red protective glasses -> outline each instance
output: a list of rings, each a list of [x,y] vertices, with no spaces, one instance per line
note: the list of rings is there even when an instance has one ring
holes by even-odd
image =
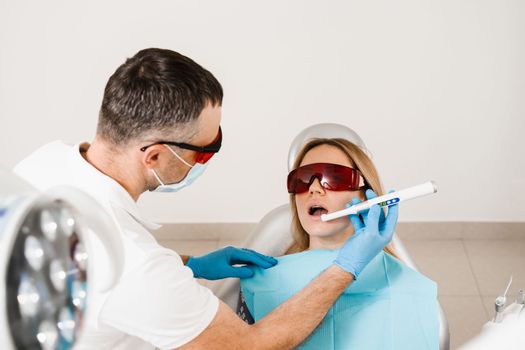
[[[222,131],[220,125],[219,128],[218,133],[213,142],[206,146],[195,146],[190,144],[168,141],[159,141],[143,147],[139,149],[144,152],[148,147],[159,144],[164,144],[169,145],[176,146],[183,149],[191,150],[197,152],[196,159],[195,161],[198,163],[203,164],[213,157],[213,155],[219,151],[221,147],[222,141]]]
[[[303,193],[308,191],[313,181],[317,178],[324,189],[335,191],[354,191],[360,189],[361,173],[356,169],[336,164],[326,163],[315,163],[300,167],[290,172],[287,179],[288,193],[295,194]]]

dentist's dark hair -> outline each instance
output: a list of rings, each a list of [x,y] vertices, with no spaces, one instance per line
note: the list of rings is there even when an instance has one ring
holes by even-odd
[[[219,82],[211,73],[189,58],[179,53],[170,50],[154,48],[148,48],[140,51],[120,66],[109,79],[105,88],[97,129],[97,135],[116,145],[125,145],[131,140],[150,134],[161,134],[171,132],[178,126],[182,127],[198,118],[203,109],[209,104],[213,106],[222,106],[223,91]]]

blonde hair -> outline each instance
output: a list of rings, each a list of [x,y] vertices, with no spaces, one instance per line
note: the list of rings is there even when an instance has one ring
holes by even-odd
[[[338,138],[316,138],[305,144],[296,157],[293,168],[294,169],[298,168],[307,153],[314,148],[323,145],[328,145],[339,149],[347,156],[353,168],[360,171],[364,179],[366,188],[370,188],[379,196],[384,194],[380,180],[376,169],[370,158],[364,152],[361,148],[346,139]],[[288,249],[285,254],[289,254],[301,252],[309,248],[310,240],[309,234],[305,231],[300,222],[295,199],[295,194],[290,194],[290,201],[292,216],[291,228],[293,239],[293,243]],[[390,243],[384,250],[392,256],[397,257]]]

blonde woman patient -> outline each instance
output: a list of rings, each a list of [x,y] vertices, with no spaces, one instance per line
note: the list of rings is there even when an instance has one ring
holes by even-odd
[[[292,171],[288,174],[287,182],[292,218],[291,232],[294,241],[273,269],[266,270],[254,268],[254,277],[241,280],[241,301],[238,313],[248,323],[256,322],[297,292],[330,265],[345,241],[364,225],[367,219],[367,212],[326,222],[321,221],[321,215],[343,209],[347,206],[384,194],[379,176],[372,161],[361,148],[346,139],[338,138],[319,138],[308,141],[298,153]],[[436,284],[418,272],[409,268],[398,259],[392,246],[388,245],[365,268],[356,280],[341,296],[315,331],[301,344],[300,349],[439,349],[439,328]],[[385,220],[385,213],[381,212],[380,226]]]

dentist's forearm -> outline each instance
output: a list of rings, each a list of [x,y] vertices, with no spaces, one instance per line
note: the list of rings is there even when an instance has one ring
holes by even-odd
[[[354,281],[354,276],[334,264],[315,279],[306,287],[252,326],[252,332],[251,337],[258,349],[291,349],[296,347],[305,340],[323,319],[333,304],[342,293]]]
[[[354,279],[352,275],[334,264],[322,273],[301,291],[273,311],[257,323],[249,325],[242,321],[224,302],[220,301],[218,310],[213,320],[204,331],[191,341],[177,349],[192,350],[198,350],[202,349],[213,350],[231,349],[242,350],[262,349],[274,350],[291,349],[296,347],[305,340],[321,321],[332,305],[346,288]]]

